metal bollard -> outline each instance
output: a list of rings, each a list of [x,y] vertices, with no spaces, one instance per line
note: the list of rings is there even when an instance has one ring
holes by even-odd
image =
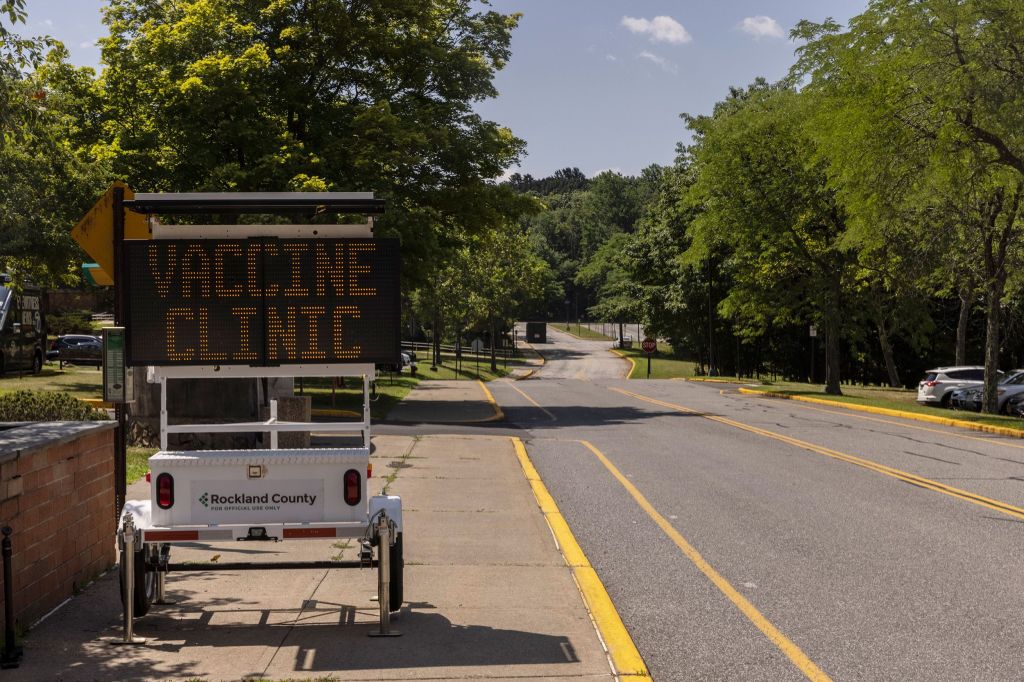
[[[5,526],[0,531],[3,535],[2,545],[2,551],[4,586],[4,616],[5,620],[4,649],[0,662],[0,669],[10,669],[19,667],[23,652],[21,647],[16,645],[14,608],[13,597],[13,573],[12,558],[13,554],[11,540],[12,528]]]
[[[378,522],[378,598],[380,613],[380,620],[379,631],[371,631],[368,636],[375,637],[396,637],[402,634],[390,628],[390,548],[394,541],[393,532],[393,524],[384,512],[381,512]]]
[[[134,524],[134,519],[132,513],[126,513],[119,539],[119,543],[121,550],[121,557],[120,568],[124,599],[123,610],[123,639],[112,643],[127,645],[141,644],[146,642],[144,638],[134,636],[133,628],[134,612],[134,572],[135,548],[137,540],[137,531]]]

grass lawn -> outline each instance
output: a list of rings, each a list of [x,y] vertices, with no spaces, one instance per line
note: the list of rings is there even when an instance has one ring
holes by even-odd
[[[6,393],[24,389],[32,390],[64,391],[78,398],[102,398],[102,372],[96,368],[65,365],[63,370],[59,369],[57,363],[46,363],[38,376],[27,373],[20,377],[15,371],[0,376],[0,393]]]
[[[671,347],[666,344],[659,344],[658,351],[651,359],[651,379],[668,379],[693,376],[697,364],[692,361],[684,360],[671,357]],[[634,347],[626,349],[616,349],[617,352],[633,360],[636,364],[635,369],[631,372],[629,379],[647,379],[647,357],[635,342]]]
[[[611,338],[599,332],[593,330],[586,326],[573,324],[567,325],[563,323],[547,323],[552,327],[560,331],[565,332],[578,338],[589,340],[596,340],[611,341]]]
[[[148,458],[157,452],[158,448],[134,447],[129,447],[127,451],[127,469],[126,476],[127,484],[129,485],[142,478],[149,469],[148,464]]]
[[[302,385],[302,394],[311,396],[311,408],[346,410],[360,414],[362,409],[362,387],[360,380],[349,378],[346,382],[346,388],[336,388],[332,401],[332,381],[329,377],[303,378]],[[371,418],[377,420],[385,418],[392,408],[399,402],[419,383],[419,379],[405,374],[392,379],[383,376],[376,382],[377,390],[377,398],[371,402]],[[296,380],[295,394],[300,395],[298,378]]]
[[[804,383],[782,381],[762,386],[749,386],[753,390],[769,391],[793,395],[807,396],[842,403],[872,406],[991,425],[1019,429],[1024,428],[1024,420],[1006,416],[988,415],[972,412],[947,409],[923,405],[916,403],[916,391],[909,389],[895,389],[884,387],[842,385],[843,396],[831,396],[824,393],[824,386]]]

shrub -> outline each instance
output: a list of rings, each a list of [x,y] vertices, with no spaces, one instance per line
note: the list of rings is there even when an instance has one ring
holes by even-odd
[[[45,421],[92,421],[109,419],[106,413],[64,392],[19,390],[11,393],[0,395],[0,422]]]
[[[91,315],[89,311],[83,310],[58,314],[48,314],[46,320],[48,333],[57,336],[67,334],[95,334],[90,321]]]

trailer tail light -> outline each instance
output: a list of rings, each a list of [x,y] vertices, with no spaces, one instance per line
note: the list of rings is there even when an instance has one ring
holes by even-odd
[[[157,496],[157,504],[160,509],[168,509],[174,505],[174,480],[171,474],[165,472],[158,475],[156,480]]]
[[[361,501],[361,480],[360,473],[354,469],[350,469],[345,473],[343,478],[344,486],[344,500],[349,506],[354,506]]]
[[[367,479],[373,478],[372,477],[372,463],[368,463],[367,468]]]

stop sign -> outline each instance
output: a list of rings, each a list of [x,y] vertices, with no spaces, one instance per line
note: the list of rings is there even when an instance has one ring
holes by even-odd
[[[644,352],[650,354],[654,353],[657,349],[657,344],[655,339],[647,338],[642,341],[641,347]]]

